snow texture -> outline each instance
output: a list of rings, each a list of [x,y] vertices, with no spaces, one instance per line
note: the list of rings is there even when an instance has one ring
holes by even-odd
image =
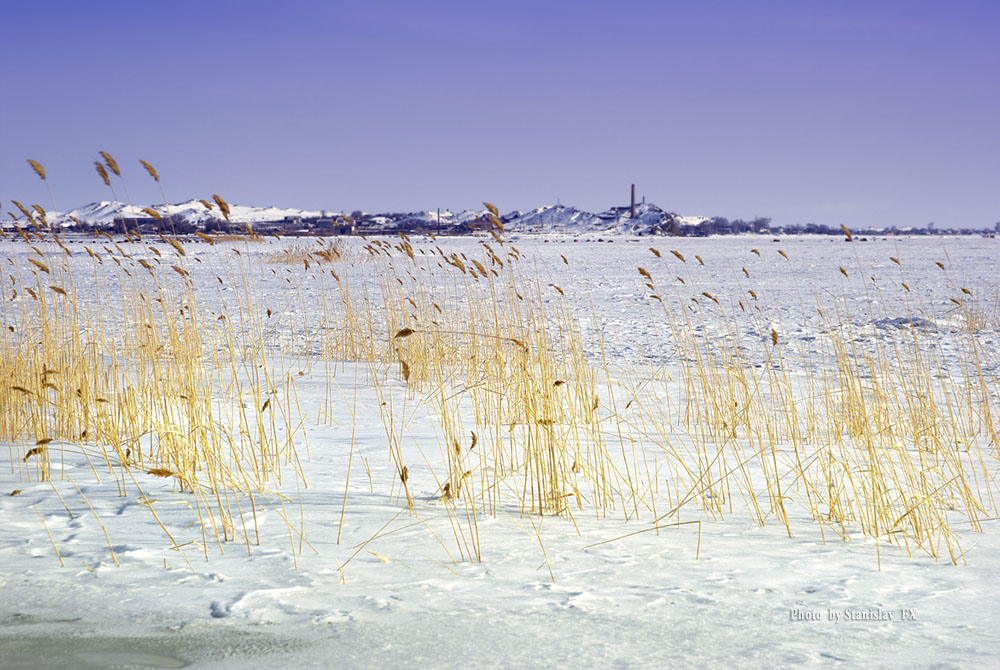
[[[825,536],[802,508],[793,509],[791,538],[773,519],[761,527],[740,514],[717,520],[690,511],[682,520],[696,523],[653,531],[645,523],[593,517],[528,519],[513,510],[480,521],[482,562],[458,560],[444,505],[424,484],[413,515],[393,489],[396,473],[386,454],[386,436],[366,366],[297,360],[286,363],[295,372],[311,457],[302,459],[307,489],[285,491],[288,501],[272,496],[258,504],[261,546],[210,546],[208,559],[192,545],[174,551],[138,493],[100,484],[81,452],[68,448],[49,484],[21,478],[17,445],[2,449],[0,479],[0,663],[6,668],[77,667],[315,668],[334,667],[786,667],[790,666],[993,667],[1000,650],[1000,531],[995,520],[984,521],[984,533],[961,530],[965,565],[906,552],[856,536],[849,543]],[[968,273],[962,284],[981,294],[996,291],[997,249],[995,240],[899,240],[848,246],[828,238],[785,238],[780,246],[796,263],[784,263],[767,240],[744,238],[675,240],[691,274],[694,255],[713,260],[702,271],[719,296],[742,268],[770,274],[773,303],[792,313],[838,276],[837,265],[862,266],[883,277],[899,270],[886,257],[903,258],[916,284],[924,284],[926,312],[913,326],[945,337],[956,325],[933,262],[945,256]],[[677,365],[644,348],[651,328],[647,293],[635,273],[636,265],[654,266],[648,240],[621,235],[602,242],[558,236],[513,239],[544,279],[559,284],[581,307],[583,330],[602,334],[615,360],[643,358],[656,365]],[[140,474],[139,482],[180,544],[200,538],[189,500],[171,481]],[[406,419],[406,449],[434,451],[439,438],[432,413],[397,380],[389,383]],[[603,219],[564,206],[525,212],[511,228],[529,230],[560,222],[575,232],[625,226],[620,212]],[[844,323],[859,333],[911,328],[901,309],[875,323]],[[806,348],[823,323],[784,322],[786,336]],[[197,247],[206,267],[232,255],[230,244]],[[121,208],[100,202],[74,215],[102,222]],[[482,239],[444,239],[447,250],[473,252]],[[352,439],[356,449],[343,522],[340,513]],[[290,242],[270,240],[253,247],[250,253],[272,253]],[[308,547],[291,535],[282,514],[303,528]],[[644,225],[662,221],[663,213],[650,206],[642,210]],[[115,567],[97,517],[103,522],[121,567]],[[996,352],[996,333],[985,333],[984,350]],[[31,252],[5,241],[5,255]],[[70,483],[70,477],[95,508],[92,513]],[[324,416],[327,396],[336,398],[332,416]],[[67,563],[60,568],[48,532]],[[248,221],[262,214],[233,208]],[[176,205],[181,214],[202,205]],[[288,300],[290,323],[298,301]],[[267,210],[267,216],[287,215],[288,210]]]

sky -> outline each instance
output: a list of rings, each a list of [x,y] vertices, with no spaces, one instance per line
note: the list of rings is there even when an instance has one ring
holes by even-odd
[[[507,211],[560,203],[595,212],[627,202],[631,183],[646,200],[683,215],[771,218],[776,225],[813,222],[836,226],[992,226],[1000,220],[1000,3],[990,0],[878,2],[664,1],[345,2],[175,0],[171,2],[1,0],[4,29],[0,75],[0,209],[10,212],[12,199],[62,211],[113,196],[92,165],[103,149],[117,158],[125,183],[113,182],[118,199],[144,205],[220,196],[235,204],[369,212],[478,208],[487,200]],[[138,161],[150,161],[162,179],[157,186]],[[47,170],[43,184],[26,160],[38,160]]]

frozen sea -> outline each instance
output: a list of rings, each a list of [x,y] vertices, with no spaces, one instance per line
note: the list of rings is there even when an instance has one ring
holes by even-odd
[[[692,502],[658,529],[651,514],[576,512],[573,517],[525,515],[511,505],[477,518],[479,561],[475,559],[431,477],[418,481],[422,460],[438,454],[442,428],[429,393],[408,389],[397,367],[323,358],[313,306],[349,275],[377,303],[383,263],[367,262],[362,239],[343,242],[350,264],[268,264],[282,250],[318,242],[298,240],[186,245],[184,258],[155,239],[160,254],[90,238],[65,241],[73,256],[63,258],[55,244],[0,243],[5,266],[20,268],[21,284],[5,278],[3,325],[17,326],[30,256],[55,258],[72,271],[81,309],[98,310],[114,255],[141,276],[138,260],[170,257],[190,274],[206,314],[228,314],[234,259],[260,257],[260,275],[248,303],[273,305],[274,319],[261,346],[274,348],[274,366],[294,384],[301,478],[289,476],[255,503],[260,544],[209,542],[207,549],[189,498],[173,481],[137,471],[123,493],[112,475],[97,476],[82,446],[51,442],[52,482],[42,482],[22,465],[35,437],[9,441],[0,452],[0,666],[5,668],[542,667],[819,666],[994,667],[1000,652],[1000,533],[994,504],[977,521],[949,518],[961,548],[957,562],[850,531],[847,542],[816,523],[806,504],[789,504],[787,526],[769,514],[761,521],[739,508],[715,514]],[[686,330],[721,362],[766,371],[763,342],[773,336],[788,353],[789,376],[804,383],[830,362],[821,355],[825,335],[856,343],[858,360],[879,342],[903,341],[916,330],[929,342],[937,374],[959,374],[973,317],[987,408],[997,411],[999,242],[990,238],[882,237],[851,243],[828,237],[642,238],[585,236],[520,236],[500,245],[490,238],[412,239],[417,261],[456,253],[478,258],[484,242],[500,253],[515,245],[521,270],[537,283],[539,302],[573,315],[588,359],[601,369],[602,382],[636,390],[647,379],[675,379],[689,351],[670,338],[673,305],[691,304]],[[408,510],[389,451],[384,405],[391,396],[396,440],[414,467],[415,507]],[[998,493],[996,447],[983,440],[979,486],[988,501]],[[698,428],[677,426],[680,443]],[[104,256],[102,265],[84,250],[85,244]]]

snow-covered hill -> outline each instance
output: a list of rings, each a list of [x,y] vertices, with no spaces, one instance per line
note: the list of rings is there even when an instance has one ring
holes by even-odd
[[[695,226],[707,219],[703,217],[681,217],[652,204],[644,203],[636,206],[636,216],[632,218],[630,206],[614,207],[596,214],[565,205],[546,205],[527,211],[514,210],[501,217],[506,231],[523,233],[572,234],[620,233],[631,234],[678,234],[685,226]],[[489,215],[487,209],[478,212],[469,210],[456,214],[446,210],[439,212],[421,212],[408,214],[396,221],[410,226],[419,223],[429,226],[439,226],[458,225],[471,222],[478,218],[485,221]]]
[[[613,207],[597,214],[564,205],[547,205],[527,211],[513,210],[502,217],[504,227],[511,232],[563,234],[608,233],[643,234],[676,234],[705,220],[701,217],[682,217],[649,203],[642,203],[636,207],[636,217],[631,217],[630,206]],[[352,214],[363,225],[388,229],[425,227],[433,229],[463,226],[488,217],[488,209],[478,210],[428,210],[405,213]],[[109,226],[121,219],[149,219],[150,215],[143,211],[144,205],[131,205],[113,201],[99,201],[65,212],[50,212],[47,219],[54,225],[65,227],[81,224],[87,226]],[[344,215],[336,212],[302,210],[293,208],[263,207],[230,204],[230,218],[232,222],[254,224],[300,219],[307,225],[310,219],[336,218]],[[175,223],[183,222],[202,226],[224,218],[217,205],[211,201],[192,200],[176,204],[147,206],[164,218],[172,217]]]
[[[590,232],[598,228],[601,222],[595,215],[575,208],[561,205],[539,207],[524,213],[516,212],[507,215],[508,222],[506,226],[512,231],[537,233],[544,232]]]
[[[113,224],[116,219],[149,218],[150,215],[143,211],[144,205],[131,206],[125,203],[110,201],[99,201],[62,213],[51,212],[48,220],[54,224],[64,226],[73,225],[74,220],[87,225],[105,226]],[[147,206],[165,218],[172,216],[174,220],[195,224],[200,224],[216,220],[225,219],[215,202],[207,201],[208,206],[200,200],[195,199],[177,204],[165,205],[161,204]],[[230,219],[235,222],[257,223],[267,221],[279,221],[289,217],[319,217],[322,213],[289,208],[259,207],[230,204]]]

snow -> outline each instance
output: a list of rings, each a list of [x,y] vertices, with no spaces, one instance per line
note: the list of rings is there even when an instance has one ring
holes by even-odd
[[[694,226],[708,219],[701,217],[677,217],[650,203],[637,204],[637,216],[632,219],[629,207],[618,207],[596,214],[563,205],[549,205],[536,208],[527,212],[513,211],[505,215],[506,227],[515,232],[557,234],[612,233],[618,234],[629,233],[658,234],[673,221],[685,226]],[[131,206],[121,202],[105,201],[91,203],[64,213],[50,212],[48,219],[58,226],[73,226],[73,218],[86,224],[107,226],[119,218],[149,218],[142,210],[147,207],[164,216],[171,215],[192,224],[199,224],[223,219],[215,204],[208,210],[198,199],[172,205],[156,204]],[[285,208],[252,206],[230,203],[230,219],[236,223],[244,222],[253,224],[266,221],[279,221],[293,217],[308,218],[321,216],[322,212]],[[447,209],[419,211],[392,215],[397,220],[404,219],[435,224],[454,225],[488,219],[489,209],[477,210],[468,209],[457,213]],[[390,225],[387,217],[375,217],[382,226]]]
[[[274,377],[293,381],[304,424],[295,437],[304,477],[285,476],[280,488],[255,499],[261,543],[198,546],[203,537],[190,496],[169,480],[136,471],[123,492],[76,444],[49,443],[54,471],[51,484],[27,475],[21,459],[31,441],[10,442],[0,453],[0,585],[0,648],[4,667],[189,667],[237,668],[300,667],[630,667],[848,665],[991,667],[1000,651],[1000,528],[993,518],[982,519],[982,533],[953,518],[963,551],[958,565],[866,537],[854,529],[846,543],[818,526],[803,505],[789,506],[791,536],[772,514],[759,526],[741,509],[717,516],[690,504],[656,528],[648,514],[626,521],[625,511],[537,517],[508,506],[477,519],[481,560],[476,562],[423,463],[437,457],[442,438],[436,407],[404,384],[395,365],[373,370],[368,365],[290,354],[281,333],[309,316],[303,301],[331,289],[307,269],[295,265],[297,283],[267,284],[259,298],[276,308]],[[553,213],[578,222],[581,238],[516,236],[512,242],[544,285],[560,285],[580,322],[581,337],[593,359],[604,341],[614,383],[628,385],[657,370],[676,375],[679,363],[671,342],[656,350],[648,345],[669,323],[655,310],[636,267],[646,267],[656,282],[698,297],[706,290],[735,312],[752,276],[771,307],[760,328],[774,330],[789,349],[809,351],[832,323],[804,305],[826,302],[833,285],[848,306],[836,325],[861,348],[874,337],[900,337],[912,327],[935,336],[944,369],[959,355],[964,324],[951,302],[962,286],[986,306],[997,296],[997,241],[980,239],[901,239],[850,244],[824,237],[655,239],[617,235],[598,243],[587,215],[564,208],[540,208],[521,217],[526,229]],[[264,258],[297,242],[271,239],[257,244],[187,245],[194,283],[206,287],[234,257],[233,250]],[[416,508],[408,511],[387,446],[384,403],[388,402],[415,488]],[[872,302],[861,283],[841,282],[841,266],[851,275],[872,275],[886,292],[907,282],[915,315],[897,298],[882,298],[877,320],[866,318]],[[996,408],[997,319],[978,334],[995,412]],[[96,282],[92,259],[71,242],[81,304],[99,307],[83,282]],[[234,291],[229,287],[195,294],[214,313],[223,313]],[[446,253],[476,254],[484,238],[438,239]],[[725,350],[733,336],[706,321],[698,335]],[[0,255],[26,264],[28,245],[5,241]],[[984,444],[985,485],[995,494],[997,463]],[[414,249],[430,253],[436,243],[414,238]],[[5,306],[2,325],[15,324],[16,310]],[[770,337],[750,330],[734,334],[747,340]],[[362,259],[361,241],[349,240],[349,251]],[[357,262],[356,271],[374,273],[375,264]],[[168,528],[180,549],[172,549],[163,529]],[[800,382],[816,371],[793,370]],[[371,273],[356,280],[377,287]],[[93,216],[111,209],[99,202]],[[542,300],[560,299],[550,288]],[[288,331],[289,342],[307,336]]]
[[[693,227],[711,220],[711,217],[697,216],[678,216],[677,219],[683,226]]]
[[[540,207],[520,215],[509,223],[511,231],[528,232],[544,232],[565,231],[590,232],[600,225],[600,220],[595,216],[572,207],[558,205]]]
[[[107,226],[115,222],[115,218],[149,218],[142,210],[148,205],[134,205],[113,201],[99,201],[63,213],[51,212],[49,218],[52,222],[61,225],[72,225],[72,217],[87,224]],[[282,220],[288,217],[319,217],[321,212],[287,208],[248,206],[230,203],[230,219],[235,222],[258,223],[256,222]],[[202,202],[197,199],[171,205],[153,204],[147,206],[163,216],[173,215],[192,223],[200,223],[215,219],[224,220],[212,198],[208,196],[207,201],[213,205],[211,209],[206,208]]]

